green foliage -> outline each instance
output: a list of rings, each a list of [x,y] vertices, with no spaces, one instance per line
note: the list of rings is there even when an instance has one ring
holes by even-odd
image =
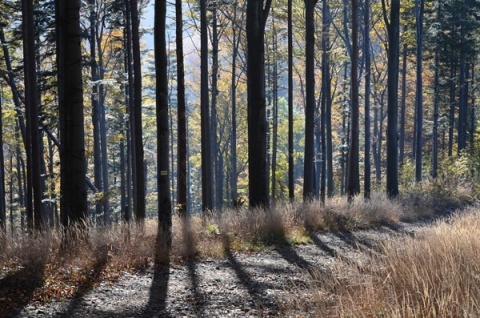
[[[208,234],[213,235],[220,235],[221,233],[220,229],[218,225],[214,223],[211,223],[206,225],[205,230]]]

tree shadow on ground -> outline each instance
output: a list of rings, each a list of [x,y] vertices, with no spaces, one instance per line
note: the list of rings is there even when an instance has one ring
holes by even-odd
[[[170,270],[169,266],[157,266],[154,270],[152,284],[150,288],[149,297],[148,303],[142,311],[142,317],[171,317],[167,311],[167,305],[168,289],[170,274]]]
[[[194,238],[191,227],[191,219],[187,216],[184,221],[183,227],[184,243],[184,247],[187,260],[186,264],[190,281],[193,299],[194,301],[194,307],[193,309],[196,315],[202,317],[205,315],[204,308],[206,301],[204,294],[200,292],[199,284],[199,280],[197,272],[197,267],[196,256],[197,252],[195,244]]]
[[[312,228],[311,226],[305,226],[305,228],[309,237],[318,248],[324,252],[329,256],[335,258],[338,256],[337,251],[329,246],[321,240]]]
[[[60,314],[57,315],[57,317],[69,317],[73,315],[78,309],[81,305],[84,300],[84,296],[94,288],[96,284],[101,282],[103,279],[102,274],[108,262],[108,247],[106,245],[96,248],[93,252],[94,262],[91,268],[84,269],[89,271],[88,275],[80,283],[79,281],[78,290],[73,294],[72,299],[68,305],[67,309]]]
[[[242,285],[248,292],[257,312],[258,316],[270,315],[278,312],[279,308],[276,301],[267,295],[266,291],[262,283],[253,280],[248,272],[243,267],[232,252],[228,235],[223,235],[223,242],[224,252],[227,259],[228,265],[234,272],[237,278]]]
[[[358,238],[354,233],[350,232],[335,232],[334,235],[341,240],[350,247],[355,250],[366,253],[370,253],[376,249],[378,247],[375,247],[372,243],[367,240]]]
[[[31,261],[14,272],[7,274],[4,278],[0,279],[0,317],[11,317],[18,313],[33,300],[35,290],[42,287],[44,283],[44,273],[46,262],[46,256],[42,256]]]
[[[146,305],[138,316],[147,317],[171,317],[167,310],[168,287],[170,282],[170,255],[172,235],[171,232],[171,222],[169,227],[168,223],[161,223],[159,220],[157,232],[155,254],[155,262],[152,282],[149,293],[149,298]]]

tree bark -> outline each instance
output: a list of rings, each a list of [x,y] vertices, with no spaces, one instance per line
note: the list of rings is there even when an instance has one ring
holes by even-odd
[[[293,109],[293,19],[292,14],[293,9],[292,0],[288,0],[288,178],[289,198],[292,203],[294,199],[294,144]]]
[[[304,165],[304,176],[303,197],[304,201],[311,200],[313,199],[315,194],[314,189],[314,130],[315,108],[315,23],[315,6],[317,2],[316,0],[305,0],[305,25],[306,31],[305,35],[306,39],[305,50],[305,67],[306,93],[305,116],[305,142]]]
[[[41,154],[39,145],[40,141],[39,133],[38,116],[37,83],[35,53],[34,5],[32,0],[23,0],[23,29],[24,41],[23,41],[25,84],[25,109],[27,121],[26,140],[27,168],[27,222],[30,229],[34,226],[38,230],[44,227],[44,220],[42,200],[42,190],[41,175],[40,158]]]
[[[132,130],[134,142],[135,173],[134,186],[134,205],[137,222],[143,223],[146,216],[145,195],[146,197],[145,180],[145,174],[143,142],[142,113],[142,77],[141,64],[140,43],[138,5],[138,0],[130,0],[130,4],[132,44],[133,76],[133,100],[134,107],[133,111],[134,117],[134,126]]]
[[[424,0],[416,0],[415,3],[416,8],[415,13],[416,13],[417,45],[416,53],[417,57],[416,84],[416,134],[415,138],[416,150],[415,156],[416,168],[415,170],[416,182],[421,182],[422,178],[422,166],[423,144],[423,78],[422,74],[423,68],[422,69],[423,57],[423,24]]]
[[[268,195],[267,143],[267,126],[266,113],[264,43],[265,25],[271,5],[271,0],[249,0],[247,3],[247,19],[246,23],[247,39],[247,68],[248,130],[248,139],[249,187],[249,192],[250,206],[255,207],[268,208],[269,204]]]
[[[351,118],[351,127],[348,168],[347,185],[347,192],[349,201],[353,200],[354,196],[358,194],[359,190],[357,186],[357,182],[359,171],[359,159],[358,155],[359,151],[359,105],[358,72],[358,0],[352,0],[352,43],[351,66],[351,101],[352,105]]]
[[[182,4],[182,0],[176,0],[175,4],[176,16],[176,46],[177,68],[177,127],[178,131],[177,144],[177,206],[180,216],[185,217],[187,213],[187,142],[186,119],[185,85],[184,78],[184,66],[183,43],[183,25]]]
[[[398,111],[398,83],[399,61],[399,26],[400,4],[400,0],[392,0],[390,4],[390,21],[388,21],[386,9],[385,0],[382,0],[383,11],[388,33],[388,90],[387,111],[388,115],[387,138],[387,179],[386,192],[389,197],[397,197],[399,193],[398,184],[398,131],[397,127]]]
[[[211,166],[212,150],[212,142],[210,132],[210,110],[209,103],[208,80],[208,40],[206,7],[207,5],[207,0],[200,0],[201,46],[201,138],[202,172],[202,210],[207,211],[213,209],[213,190],[212,186],[213,178],[213,170]]]
[[[364,156],[364,199],[370,199],[371,193],[371,158],[370,154],[371,148],[370,108],[371,80],[371,67],[370,44],[370,0],[365,0],[364,7],[364,46],[365,72],[365,103],[364,108],[365,116],[364,139],[365,137]]]
[[[155,262],[158,265],[168,265],[170,259],[169,254],[172,242],[172,214],[169,183],[169,138],[168,85],[167,62],[167,57],[165,33],[166,29],[166,0],[155,0],[155,27],[154,32],[156,79],[156,96],[157,144],[157,158],[158,166],[157,170],[158,198],[158,229],[156,245]]]
[[[80,0],[74,0],[64,1],[56,0],[57,12],[56,18],[58,22],[57,29],[59,40],[57,44],[57,60],[59,72],[59,88],[60,104],[59,111],[60,115],[61,159],[61,192],[62,226],[68,226],[74,224],[85,225],[87,213],[87,194],[85,182],[86,162],[85,157],[84,134],[83,95],[81,42],[82,32],[80,26]]]

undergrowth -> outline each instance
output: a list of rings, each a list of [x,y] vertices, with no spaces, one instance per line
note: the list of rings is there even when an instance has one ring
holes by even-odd
[[[372,256],[369,262],[361,266],[340,261],[333,273],[326,278],[319,275],[310,280],[310,287],[305,290],[299,290],[295,298],[291,298],[285,306],[285,312],[308,312],[313,317],[321,316],[342,317],[479,317],[480,310],[480,208],[471,208],[461,214],[456,214],[437,222],[417,238],[406,236],[385,243],[380,254]]]
[[[178,264],[190,259],[215,258],[222,257],[232,250],[238,252],[249,253],[263,251],[288,245],[311,243],[310,232],[315,231],[351,231],[370,228],[403,220],[412,220],[455,209],[476,201],[468,187],[443,187],[434,183],[426,183],[406,191],[403,197],[391,201],[381,194],[374,194],[368,202],[359,197],[352,202],[340,197],[328,199],[324,204],[314,201],[303,204],[279,203],[269,210],[244,208],[213,211],[208,216],[193,215],[185,222],[176,216],[173,220],[173,240],[170,261]],[[126,271],[143,271],[153,266],[157,225],[155,220],[148,220],[142,228],[131,224],[119,224],[109,227],[89,228],[87,239],[80,241],[69,250],[62,246],[62,230],[49,230],[42,234],[29,235],[22,233],[0,234],[0,295],[0,313],[19,305],[18,300],[45,302],[57,298],[65,298],[81,296],[100,282],[114,282]]]

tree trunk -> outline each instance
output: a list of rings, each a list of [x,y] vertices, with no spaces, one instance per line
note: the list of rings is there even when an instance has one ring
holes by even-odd
[[[416,146],[415,149],[416,173],[415,172],[416,182],[421,182],[422,178],[422,166],[423,144],[423,79],[422,75],[423,67],[422,69],[423,57],[423,24],[424,0],[415,0],[416,11],[415,9],[416,17],[416,22],[417,34],[416,38],[417,44],[417,48],[416,53],[417,57],[416,88],[416,128],[415,142]]]
[[[347,192],[349,201],[352,201],[354,196],[358,194],[359,190],[357,186],[357,182],[359,173],[359,159],[358,155],[359,151],[359,106],[358,61],[358,0],[352,0],[352,43],[351,66],[351,101],[352,105],[351,120],[351,131],[349,149],[349,153],[347,185]]]
[[[315,194],[314,189],[314,130],[315,108],[315,19],[315,10],[316,0],[305,0],[305,25],[306,31],[305,35],[306,39],[305,50],[305,67],[306,93],[305,116],[305,142],[304,165],[304,178],[303,197],[304,201],[313,199]]]
[[[461,42],[459,66],[460,67],[459,74],[459,84],[460,88],[459,105],[458,128],[458,152],[460,152],[466,148],[467,132],[467,125],[468,103],[468,73],[467,66],[466,37],[465,22],[461,24],[460,32]],[[466,11],[465,6],[461,6],[461,20],[466,22]]]
[[[399,193],[398,184],[398,131],[397,127],[398,111],[398,83],[399,61],[399,26],[400,4],[400,0],[392,0],[390,4],[390,22],[387,18],[385,0],[382,0],[383,11],[388,33],[388,104],[387,108],[388,116],[387,139],[387,181],[386,192],[389,197],[397,197]]]
[[[93,153],[94,157],[94,184],[97,189],[102,192],[103,191],[102,172],[101,154],[100,133],[100,120],[98,80],[98,67],[96,59],[96,34],[95,25],[97,18],[95,7],[95,0],[89,0],[90,12],[90,61],[91,71],[92,91],[91,97],[92,109],[92,115],[93,137],[94,149]],[[104,211],[101,202],[96,202],[96,214],[95,219],[97,220]]]
[[[155,0],[155,26],[154,33],[156,82],[156,109],[157,131],[157,158],[158,166],[157,170],[158,198],[158,229],[156,245],[155,262],[158,265],[168,265],[169,261],[169,252],[171,248],[172,240],[172,214],[169,183],[169,149],[168,92],[166,38],[165,40],[167,4],[166,0]]]
[[[439,77],[439,46],[438,41],[435,45],[434,60],[434,99],[433,103],[434,108],[433,115],[432,150],[432,166],[431,175],[433,179],[437,178],[438,174],[438,129],[439,107],[439,92],[440,88]],[[436,22],[439,23],[440,21],[440,6],[437,1]]]
[[[187,213],[187,142],[186,119],[185,85],[184,80],[184,66],[183,43],[183,25],[182,4],[182,0],[176,0],[175,4],[176,16],[176,46],[177,68],[177,127],[178,131],[177,144],[177,206],[180,216],[185,217]]]
[[[238,190],[237,183],[238,179],[237,166],[237,118],[236,89],[238,80],[237,79],[237,61],[238,51],[240,43],[241,37],[237,32],[237,28],[235,24],[237,20],[237,6],[235,5],[233,9],[234,11],[232,22],[233,41],[234,45],[232,53],[232,65],[231,84],[231,88],[232,126],[231,151],[230,150],[231,162],[231,175],[230,179],[231,183],[231,198],[233,207],[237,207],[240,203],[238,197]]]
[[[222,203],[222,188],[220,185],[223,177],[219,162],[220,150],[219,139],[217,133],[218,120],[217,109],[218,83],[218,73],[219,67],[218,60],[219,44],[217,18],[217,5],[214,1],[210,6],[212,25],[212,35],[211,39],[212,49],[212,59],[211,82],[211,100],[210,133],[212,150],[211,151],[211,164],[213,168],[213,188],[215,189],[214,194],[214,205],[216,208],[220,208]]]
[[[326,155],[327,165],[326,169],[327,173],[327,197],[333,197],[335,189],[333,173],[333,148],[332,125],[332,98],[331,85],[330,62],[330,34],[331,16],[330,9],[328,5],[328,0],[324,0],[322,19],[325,19],[323,25],[323,30],[322,34],[325,34],[325,47],[323,51],[325,55],[324,66],[322,65],[325,69],[325,89],[324,91],[326,95],[325,115],[326,143]]]
[[[0,145],[0,231],[6,232],[6,207],[5,200],[6,196],[5,185],[5,166],[3,146]],[[3,116],[0,116],[0,140],[3,144]],[[2,96],[0,96],[0,114],[4,114],[3,113]],[[1,86],[0,85],[0,94],[4,94],[1,90]],[[9,183],[12,184],[12,182]],[[12,204],[12,202],[9,203]]]
[[[44,227],[44,219],[42,201],[42,193],[40,158],[41,154],[39,145],[40,141],[39,133],[38,116],[37,83],[35,53],[34,5],[32,0],[23,0],[23,31],[24,39],[23,43],[25,83],[25,110],[27,119],[26,142],[27,168],[27,222],[30,229],[33,229],[33,224],[38,231]]]
[[[87,213],[87,194],[85,182],[86,163],[85,156],[84,133],[83,97],[81,40],[82,34],[80,26],[80,9],[81,1],[77,0],[64,1],[56,0],[56,7],[57,29],[59,40],[57,44],[57,60],[59,72],[58,76],[60,104],[59,108],[60,122],[61,150],[60,154],[61,162],[61,193],[62,225],[67,226],[74,224],[85,225]]]
[[[139,25],[138,4],[138,0],[130,0],[131,25],[132,43],[133,77],[133,101],[134,107],[133,111],[134,117],[134,128],[133,126],[132,131],[134,142],[134,156],[135,160],[134,199],[135,213],[137,222],[143,223],[146,216],[145,195],[146,197],[145,180],[145,175],[143,141],[142,116],[142,76],[141,65],[140,42]]]
[[[364,7],[364,46],[365,72],[365,97],[364,113],[365,119],[364,136],[365,140],[364,153],[364,199],[370,199],[371,193],[371,161],[370,152],[371,148],[370,111],[370,100],[371,88],[370,86],[371,82],[370,78],[371,72],[370,41],[370,0],[365,0]]]
[[[248,130],[248,141],[249,189],[250,207],[257,207],[268,208],[269,204],[268,199],[268,180],[267,157],[267,127],[265,93],[265,74],[264,45],[265,25],[271,5],[271,0],[262,1],[254,1],[252,0],[247,2],[247,19],[246,23],[247,39],[247,68]]]
[[[292,13],[293,9],[292,0],[288,0],[288,178],[289,198],[292,203],[294,199],[294,144],[293,109],[293,22]]]
[[[272,78],[272,133],[272,148],[271,169],[272,173],[271,186],[271,193],[272,201],[275,202],[277,196],[276,189],[277,180],[276,176],[277,166],[278,124],[278,77],[277,54],[277,31],[275,23],[275,16],[272,8],[272,24],[273,40],[272,47],[273,45]]]
[[[402,62],[402,80],[401,99],[400,120],[399,143],[399,165],[403,165],[404,161],[405,151],[405,133],[406,111],[406,89],[407,81],[406,83],[407,63],[407,46],[405,43],[403,47]]]
[[[201,48],[201,144],[202,166],[202,210],[205,211],[213,209],[213,190],[212,186],[213,178],[213,170],[211,166],[212,150],[212,143],[210,131],[210,117],[208,85],[208,43],[207,20],[207,0],[200,0]]]

